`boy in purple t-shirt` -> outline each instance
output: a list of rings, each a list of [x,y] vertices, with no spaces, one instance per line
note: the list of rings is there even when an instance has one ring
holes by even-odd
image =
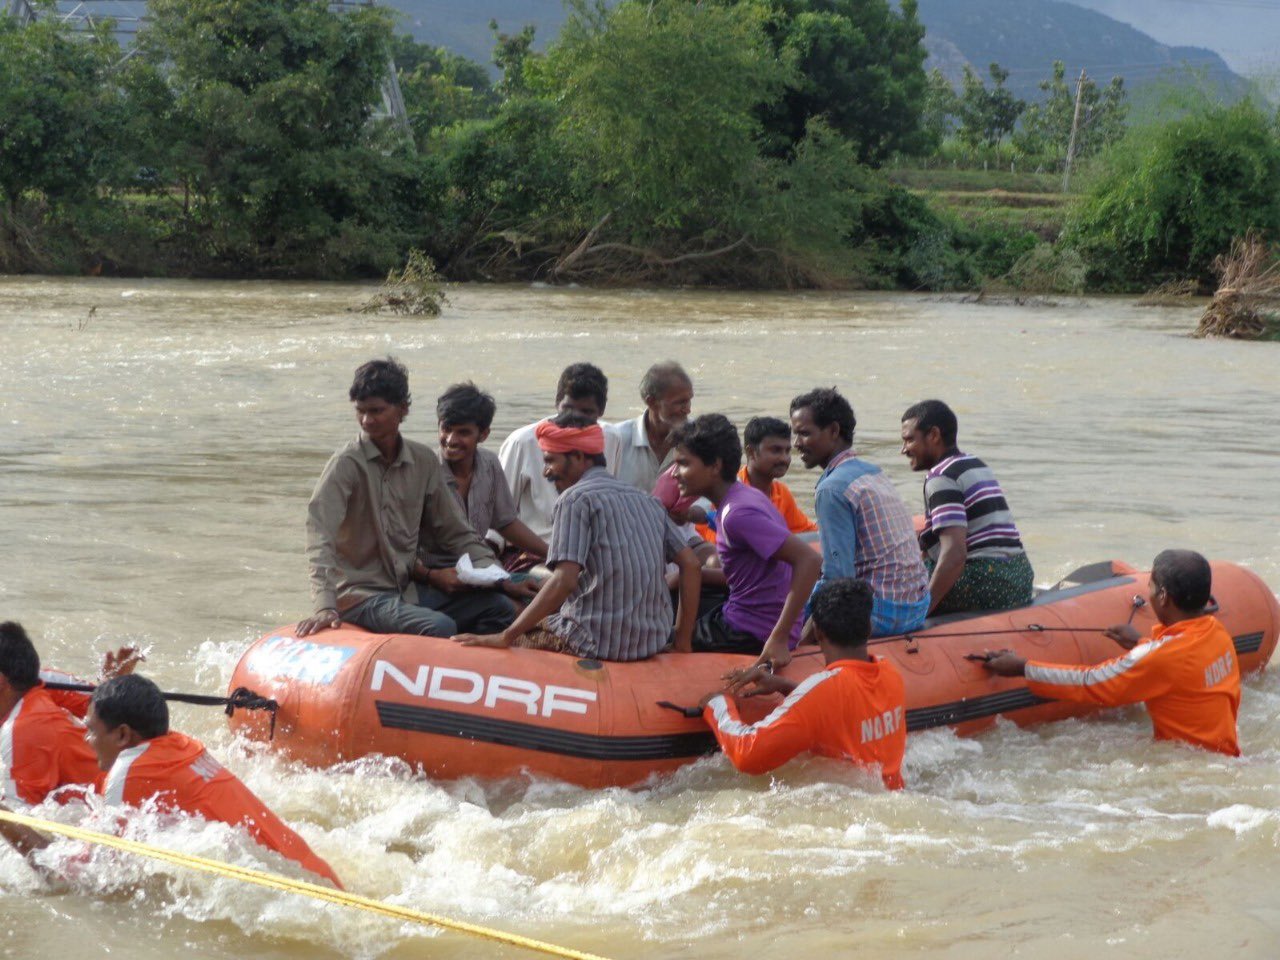
[[[736,427],[721,414],[707,414],[687,423],[674,433],[676,478],[683,495],[708,497],[718,508],[717,550],[729,593],[727,601],[698,618],[693,639],[694,651],[760,653],[760,660],[780,666],[788,662],[800,635],[800,617],[806,600],[821,572],[821,557],[789,530],[783,517],[765,494],[737,480],[743,453]]]

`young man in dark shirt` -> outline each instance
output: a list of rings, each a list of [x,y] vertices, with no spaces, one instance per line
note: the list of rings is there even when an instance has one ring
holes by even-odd
[[[447,567],[432,575],[418,554],[467,555],[476,569],[496,565],[493,552],[475,533],[446,482],[439,459],[429,447],[403,437],[400,429],[411,402],[406,369],[393,358],[366,362],[357,371],[349,393],[362,432],[333,455],[317,483],[308,508],[307,532],[314,614],[298,623],[299,637],[348,621],[380,633],[403,633],[448,637],[462,630],[497,630],[509,625],[516,613],[510,595],[524,595],[527,590],[504,579],[497,588],[474,588],[462,583],[456,570]],[[404,593],[411,582],[417,581],[416,601],[405,600]]]

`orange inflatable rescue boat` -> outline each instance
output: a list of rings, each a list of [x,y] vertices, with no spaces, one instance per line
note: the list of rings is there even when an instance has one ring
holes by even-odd
[[[242,656],[230,684],[279,701],[272,745],[292,757],[321,767],[375,753],[402,758],[435,778],[501,778],[533,773],[591,787],[633,785],[715,751],[715,741],[702,720],[662,707],[661,700],[689,706],[721,684],[720,676],[752,658],[725,654],[664,654],[642,662],[610,663],[543,651],[467,648],[443,639],[368,633],[352,625],[298,639],[287,627],[263,636]],[[1100,630],[1130,619],[1140,631],[1149,632],[1155,620],[1147,607],[1134,602],[1148,593],[1148,574],[1114,562],[1083,568],[1021,610],[934,618],[917,634],[873,640],[873,652],[894,662],[906,682],[908,731],[950,726],[965,734],[990,726],[999,715],[1024,725],[1086,713],[1090,707],[1042,700],[1030,694],[1022,678],[995,678],[964,655],[987,648],[1009,647],[1033,659],[1090,665],[1121,653]],[[1218,615],[1234,639],[1242,674],[1262,669],[1274,651],[1280,626],[1280,606],[1270,588],[1252,572],[1233,564],[1213,563],[1213,593]],[[231,726],[256,739],[268,739],[271,722],[264,714],[238,711]],[[783,673],[799,679],[822,668],[822,656],[803,647]],[[761,698],[742,702],[749,721],[765,715],[777,701]]]

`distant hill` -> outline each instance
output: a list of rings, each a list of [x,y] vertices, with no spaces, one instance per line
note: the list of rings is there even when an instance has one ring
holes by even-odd
[[[1241,96],[1248,88],[1248,83],[1231,71],[1219,55],[1205,48],[1165,46],[1137,29],[1092,10],[1057,0],[920,0],[920,17],[925,26],[930,68],[936,66],[957,83],[967,63],[984,76],[988,63],[995,61],[1011,71],[1009,84],[1018,96],[1034,100],[1039,94],[1037,83],[1049,76],[1054,59],[1063,59],[1072,77],[1083,67],[1103,84],[1116,74],[1125,76],[1130,89],[1138,88],[1186,62],[1204,74],[1229,98]],[[404,13],[404,28],[418,39],[448,47],[487,66],[493,45],[488,23],[495,18],[504,32],[517,32],[526,24],[535,24],[542,44],[555,35],[566,18],[561,0],[383,0]]]
[[[1124,76],[1130,90],[1193,69],[1227,99],[1236,99],[1248,91],[1249,84],[1231,71],[1221,56],[1206,48],[1165,46],[1135,28],[1093,10],[1057,0],[919,0],[920,16],[927,29],[925,44],[930,54],[929,68],[936,67],[957,83],[966,63],[985,76],[988,63],[997,62],[1010,71],[1009,86],[1020,97],[1030,100],[1039,97],[1038,82],[1047,77],[1053,60],[1064,60],[1070,78],[1082,68],[1103,85],[1116,75]]]
[[[1119,73],[1133,91],[1187,65],[1201,73],[1225,99],[1236,99],[1250,89],[1250,84],[1232,72],[1219,54],[1202,47],[1165,45],[1136,28],[1099,12],[1105,8],[1156,29],[1163,16],[1172,25],[1192,14],[1169,10],[1169,0],[1079,0],[1079,4],[1054,0],[919,0],[920,16],[925,26],[930,68],[938,67],[957,84],[967,64],[984,76],[989,62],[997,62],[1010,71],[1009,85],[1020,98],[1036,99],[1039,81],[1048,77],[1054,59],[1063,59],[1071,78],[1083,67],[1102,84]],[[420,40],[449,48],[489,67],[494,40],[488,24],[494,18],[503,32],[515,33],[528,23],[536,26],[539,47],[555,36],[566,18],[562,0],[378,0],[382,5],[402,12],[402,28]],[[131,36],[145,10],[145,0],[54,0],[59,13],[116,17],[125,36]],[[1268,14],[1259,0],[1218,0],[1248,7],[1239,11],[1223,9],[1221,19],[1252,17],[1263,32],[1280,21],[1280,4]],[[7,0],[0,0],[0,10],[8,6]],[[1204,10],[1192,12],[1203,19]]]
[[[398,9],[404,14],[403,27],[418,40],[444,46],[490,67],[494,39],[488,25],[491,19],[496,19],[503,33],[517,33],[527,24],[536,25],[539,47],[556,34],[566,18],[563,0],[379,0],[380,5]]]

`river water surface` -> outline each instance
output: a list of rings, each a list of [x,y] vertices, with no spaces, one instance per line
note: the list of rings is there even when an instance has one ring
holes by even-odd
[[[345,393],[358,362],[391,352],[408,364],[416,399],[406,432],[433,443],[435,395],[452,380],[474,378],[500,401],[491,447],[512,428],[547,414],[560,368],[591,359],[610,374],[610,419],[636,415],[638,377],[653,360],[679,358],[695,377],[695,412],[785,415],[789,397],[812,386],[837,384],[855,403],[859,451],[886,468],[915,510],[921,484],[896,451],[900,411],[927,395],[949,400],[961,418],[961,446],[990,462],[1005,486],[1041,583],[1095,560],[1117,557],[1144,566],[1164,546],[1186,546],[1249,566],[1280,588],[1276,498],[1279,345],[1191,341],[1195,309],[1143,309],[1126,300],[1095,299],[1020,307],[954,303],[910,295],[605,292],[515,287],[457,289],[442,319],[371,317],[352,312],[372,290],[358,285],[160,282],[0,278],[0,618],[24,622],[50,665],[92,675],[99,650],[130,641],[150,648],[146,671],[168,688],[219,693],[248,641],[309,611],[303,531],[306,498],[328,455],[357,430]],[[353,891],[621,958],[856,955],[860,957],[1273,957],[1280,953],[1280,686],[1270,674],[1245,681],[1239,761],[1152,742],[1141,709],[1022,731],[1007,723],[973,740],[936,730],[910,739],[901,795],[824,760],[795,761],[773,777],[740,777],[717,755],[645,790],[591,792],[547,782],[429,783],[394,763],[368,761],[325,773],[293,766],[230,738],[219,710],[176,705],[174,726],[198,736],[331,862]],[[70,892],[43,892],[21,859],[0,850],[0,956],[23,957],[485,957],[518,952],[101,853],[79,866]],[[269,870],[282,864],[219,825],[164,825],[139,815],[135,836]],[[814,478],[796,462],[788,481],[807,508]]]

